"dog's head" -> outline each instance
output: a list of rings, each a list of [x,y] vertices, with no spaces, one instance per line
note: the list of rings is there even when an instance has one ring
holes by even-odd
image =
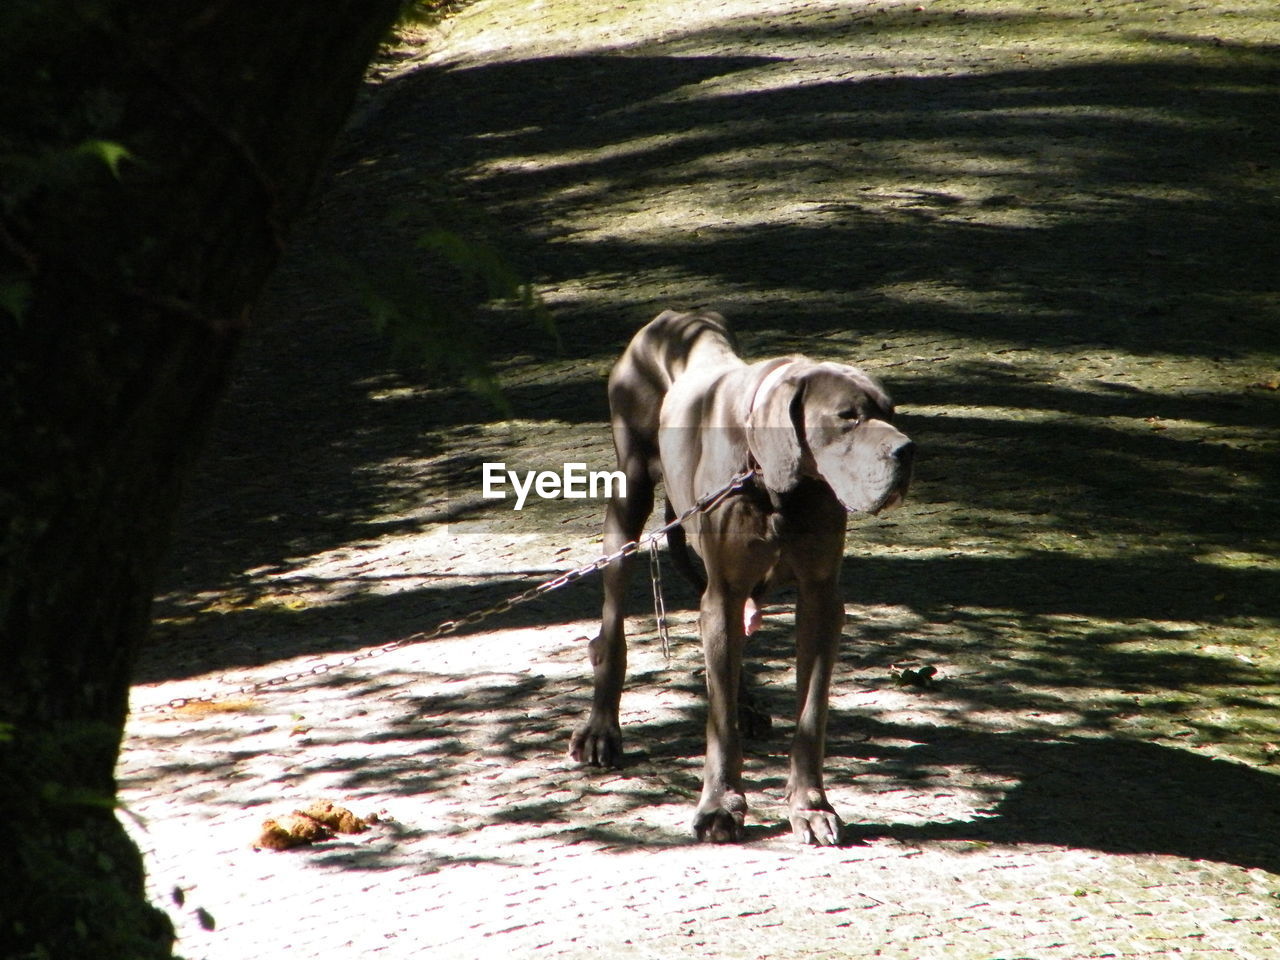
[[[847,510],[874,514],[901,503],[909,486],[914,444],[891,424],[894,405],[882,387],[864,372],[852,366],[795,359],[766,377],[752,402],[748,420],[748,444],[761,469],[766,486],[781,493],[793,488],[805,476],[819,477],[827,483]]]

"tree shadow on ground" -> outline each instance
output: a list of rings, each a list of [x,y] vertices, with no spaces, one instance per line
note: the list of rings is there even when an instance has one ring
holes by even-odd
[[[355,249],[374,259],[404,246],[435,217],[433,180],[453,175],[470,197],[492,204],[501,242],[545,284],[599,280],[590,294],[557,307],[566,364],[560,377],[508,390],[519,417],[604,427],[604,371],[636,327],[663,306],[672,277],[694,277],[750,339],[781,350],[829,347],[853,361],[886,346],[894,358],[935,337],[1047,352],[1122,350],[1136,356],[1227,361],[1278,350],[1277,318],[1267,303],[1280,234],[1280,209],[1264,168],[1279,146],[1272,114],[1276,49],[1259,47],[1204,64],[1167,59],[939,77],[871,76],[699,96],[698,85],[787,64],[783,58],[586,55],[431,71],[395,83],[376,119],[353,133],[324,206],[316,210],[280,281],[189,508],[171,586],[176,593],[270,588],[245,571],[290,569],[298,559],[388,532],[381,518],[406,478],[376,468],[398,460],[458,457],[449,428],[501,418],[453,384],[395,368],[329,273],[333,251]],[[1221,658],[1118,649],[1114,632],[1053,643],[1049,616],[1229,624],[1240,616],[1278,616],[1274,570],[1208,565],[1195,558],[1210,547],[1271,548],[1278,479],[1270,446],[1135,433],[1120,421],[1177,417],[1221,427],[1267,427],[1280,415],[1273,394],[1222,390],[1213,382],[1170,384],[1160,393],[1104,383],[1089,391],[1061,384],[1024,356],[1021,368],[981,358],[913,377],[899,398],[922,455],[915,510],[946,502],[965,507],[955,525],[1020,545],[1017,555],[859,558],[853,535],[847,597],[960,627],[959,639],[870,628],[861,649],[870,662],[989,649],[985,672],[956,696],[971,709],[1045,706],[1033,686],[1088,700],[1096,688],[1165,691],[1218,683],[1261,705],[1277,683],[1272,672],[1225,667]],[[904,772],[966,764],[1016,780],[981,819],[966,823],[858,825],[854,837],[1045,843],[1211,859],[1280,872],[1275,775],[1179,749],[1108,736],[1049,739],[857,720],[833,729],[832,757],[864,758],[848,730],[918,743],[896,757]],[[355,591],[339,604],[301,611],[250,605],[167,629],[140,679],[156,680],[386,642],[511,595],[530,581],[501,570],[479,582],[386,594]],[[546,689],[503,681],[478,696],[407,703],[417,722],[385,733],[408,746],[399,762],[344,760],[353,787],[392,794],[456,790],[468,753],[430,717],[468,728],[510,711],[496,735],[513,762],[560,754],[567,707],[527,738],[528,698]],[[648,237],[581,235],[564,227],[612,205],[641,207],[693,188],[743,196],[740,220]],[[695,716],[639,726],[634,805],[666,795],[653,767],[694,764],[702,741]],[[554,349],[532,324],[497,311],[467,330],[501,366],[550,361]],[[599,588],[587,585],[462,631],[595,620]],[[991,519],[1018,510],[1039,519],[1033,531],[1135,537],[1128,556],[1068,554],[1036,546],[1024,524]],[[922,163],[930,149],[992,170],[981,189],[950,184],[955,165]],[[427,498],[467,475],[463,458],[421,481]],[[912,406],[1002,408],[1007,415],[910,416]],[[540,798],[492,817],[555,818],[556,810]],[[791,220],[771,212],[798,201],[823,207],[819,219]],[[397,531],[427,529],[434,520],[399,520]],[[1106,733],[1108,718],[1081,709],[1092,728]],[[968,293],[1007,304],[973,306]],[[705,39],[732,43],[732,30]]]
[[[381,463],[440,454],[443,428],[501,416],[447,382],[426,383],[388,363],[387,351],[358,326],[358,308],[330,265],[337,250],[397,257],[438,214],[437,178],[466,177],[463,194],[491,207],[498,240],[546,284],[602,276],[600,294],[558,308],[565,360],[589,361],[591,370],[508,391],[519,417],[604,422],[603,372],[635,327],[665,303],[656,276],[700,276],[712,301],[729,291],[731,320],[750,337],[794,343],[856,328],[865,339],[952,336],[1039,348],[1124,349],[1140,355],[1230,358],[1280,347],[1280,333],[1265,307],[1280,210],[1257,165],[1277,149],[1266,80],[1276,50],[1260,46],[1200,63],[1168,58],[1156,43],[1149,60],[949,76],[860,75],[800,85],[760,83],[753,89],[698,95],[702,85],[790,66],[783,56],[655,56],[588,54],[422,71],[385,89],[377,118],[352,132],[326,199],[306,225],[264,313],[268,315],[188,511],[181,557],[189,576],[213,586],[232,574],[357,540],[397,491]],[[904,404],[959,402],[1099,415],[1109,402],[1116,416],[1173,416],[1169,396],[1089,394],[1023,381],[996,366],[972,366],[945,378],[913,377]],[[1023,426],[1024,446],[1069,452],[1080,476],[1132,476],[1132,487],[1193,475],[1211,461],[1212,449],[1094,428],[1074,433]],[[694,187],[743,196],[743,220],[651,237],[557,235],[558,226],[614,204],[661,205],[670,192]],[[505,310],[467,331],[498,362],[552,356],[552,341]],[[1276,415],[1274,398],[1260,393],[1210,397],[1205,412],[1217,422],[1265,423]],[[885,19],[863,37],[811,24],[767,27],[777,38],[818,35],[871,52],[888,32],[920,27]],[[1233,454],[1266,485],[1236,501],[1275,504],[1263,450]],[[965,196],[948,186],[968,158],[986,173],[990,196]],[[978,471],[952,472],[947,496],[974,497],[991,489]],[[824,206],[818,221],[758,216],[792,200]],[[986,222],[994,207],[1034,214],[1035,224]],[[746,25],[697,37],[712,46],[740,42]],[[1002,296],[1011,309],[970,308],[966,293]],[[1092,506],[1110,519],[1134,515],[1129,500]],[[392,402],[373,398],[380,386],[420,388]],[[1208,384],[1193,385],[1183,408],[1190,417]],[[935,293],[904,299],[891,292],[904,284]],[[1219,511],[1188,509],[1183,522],[1204,522]],[[963,454],[943,438],[933,462]],[[920,166],[931,150],[954,161]]]
[[[855,800],[841,811],[847,821],[843,842],[856,844],[883,837],[919,844],[958,840],[1000,844],[1042,844],[1120,854],[1160,854],[1280,872],[1280,776],[1184,749],[1113,736],[1044,737],[1022,732],[996,732],[879,720],[873,713],[833,716],[828,743],[828,785]],[[565,737],[581,706],[581,691],[561,690],[540,675],[483,675],[456,694],[441,686],[428,696],[397,696],[393,717],[376,732],[353,735],[343,724],[317,726],[325,748],[282,769],[271,791],[297,792],[317,778],[345,796],[374,796],[396,808],[395,798],[422,797],[450,811],[439,824],[394,824],[397,835],[369,848],[317,849],[316,855],[346,869],[392,869],[403,862],[389,843],[469,833],[500,825],[524,825],[533,835],[597,843],[616,850],[687,845],[689,836],[632,822],[640,811],[673,805],[690,808],[698,793],[703,709],[695,700],[702,680],[684,657],[642,680],[682,691],[691,703],[663,719],[634,723],[624,731],[629,747],[626,767],[608,771],[563,767]],[[758,807],[763,789],[781,798],[785,783],[785,730],[748,747],[750,801]],[[236,785],[259,760],[231,734],[221,741],[206,734],[201,776]],[[911,822],[880,822],[857,811],[857,795],[864,792],[869,801],[884,788],[916,795],[921,817]],[[932,796],[963,786],[976,775],[988,799],[969,819],[927,820]],[[193,776],[191,763],[177,760],[132,779],[130,788]],[[379,697],[379,683],[331,675],[316,682],[357,698]],[[784,823],[763,823],[748,831],[748,843],[778,837],[789,830]],[[476,858],[465,844],[456,859],[435,853],[435,867]],[[423,684],[453,679],[424,673]],[[392,678],[383,693],[403,691]]]
[[[1017,556],[916,558],[856,557],[849,559],[844,596],[857,604],[899,606],[928,621],[965,622],[967,629],[990,634],[994,643],[1011,618],[1028,629],[1045,615],[1130,621],[1178,620],[1229,623],[1243,614],[1277,616],[1277,573],[1268,570],[1210,567],[1175,554],[1137,554],[1121,559],[1102,559],[1043,552]],[[157,682],[206,672],[253,667],[306,654],[340,654],[401,639],[411,643],[413,635],[490,608],[558,574],[555,568],[491,575],[453,587],[444,576],[440,586],[387,593],[357,593],[338,603],[297,610],[282,604],[259,605],[247,598],[243,607],[198,616],[185,626],[167,627],[154,642],[153,655],[141,664],[138,682]],[[599,583],[588,579],[475,623],[463,623],[455,635],[465,636],[554,623],[596,622],[599,617]],[[647,578],[638,570],[629,592],[630,609],[641,614],[651,606]],[[669,609],[697,609],[686,590],[668,598]],[[1134,669],[1151,670],[1157,683],[1161,673],[1150,663]],[[990,625],[977,610],[993,611]],[[894,638],[878,636],[867,648]],[[1047,660],[1067,652],[1044,653]]]
[[[687,92],[701,82],[770,63],[737,57],[569,56],[467,67],[408,77],[397,92],[404,123],[423,123],[440,104],[467,104],[449,123],[455,162],[481,174],[486,196],[539,246],[526,249],[552,282],[603,270],[640,277],[674,269],[706,277],[709,285],[766,290],[836,292],[847,300],[891,281],[941,283],[981,292],[999,289],[1022,305],[1005,315],[948,308],[943,300],[909,305],[858,301],[878,326],[965,334],[1035,345],[1089,343],[1211,355],[1276,346],[1277,330],[1238,312],[1250,298],[1270,290],[1264,265],[1275,251],[1276,202],[1247,172],[1270,148],[1266,85],[1258,82],[1277,51],[1257,47],[1253,59],[1199,64],[1159,59],[945,77],[874,76],[698,97]],[[557,236],[553,224],[574,220],[604,198],[654,203],[699,181],[709,191],[749,187],[764,196],[741,204],[744,220],[651,238]],[[947,191],[946,165],[922,166],[917,144],[931,144],[955,157],[1007,165],[988,174],[1006,192],[977,200]],[[752,210],[788,200],[820,204],[827,214],[819,223],[757,222]],[[780,327],[796,332],[833,320],[805,315],[805,305],[769,298]],[[1034,225],[982,223],[981,205],[1031,208],[1043,218]],[[888,171],[898,181],[939,185],[911,187],[888,212],[870,203]],[[400,141],[394,154],[364,158],[402,169],[428,160]],[[1224,297],[1214,320],[1186,316],[1188,303]],[[862,172],[866,196],[810,195],[842,190]],[[597,341],[585,327],[568,339],[576,350]]]
[[[871,739],[913,740],[909,748],[874,748],[889,777],[900,775],[918,782],[943,768],[974,768],[1009,779],[1013,784],[973,821],[936,823],[859,823],[847,825],[846,840],[854,842],[888,836],[907,842],[966,840],[1005,844],[1036,843],[1114,853],[1162,854],[1280,872],[1280,776],[1172,747],[1123,739],[1074,737],[1046,741],[1017,733],[988,733],[882,723],[863,717],[850,725]],[[836,740],[829,752],[838,756],[852,747]],[[946,773],[931,782],[945,789]],[[865,756],[865,746],[852,749],[855,756]]]

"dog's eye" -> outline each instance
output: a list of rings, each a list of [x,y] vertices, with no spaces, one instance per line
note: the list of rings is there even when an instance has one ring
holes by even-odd
[[[856,423],[862,422],[865,418],[857,409],[852,408],[840,411],[837,415],[840,419]]]

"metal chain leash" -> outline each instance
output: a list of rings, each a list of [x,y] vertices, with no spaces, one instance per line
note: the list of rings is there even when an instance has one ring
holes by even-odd
[[[734,477],[722,488],[701,498],[679,516],[637,540],[628,542],[615,552],[600,557],[584,565],[545,581],[482,610],[474,611],[457,619],[447,620],[430,629],[339,659],[267,679],[244,684],[233,690],[221,690],[209,695],[174,698],[166,702],[137,709],[136,714],[165,713],[198,703],[212,703],[234,697],[252,695],[265,689],[291,684],[303,679],[319,676],[388,654],[408,645],[437,639],[454,634],[464,627],[475,624],[575,582],[656,542],[670,531],[698,514],[710,511],[754,476],[755,469],[747,469]]]
[[[650,574],[656,625],[661,644],[664,660],[670,662],[670,636],[667,620],[659,554],[656,540],[651,540],[649,546]]]

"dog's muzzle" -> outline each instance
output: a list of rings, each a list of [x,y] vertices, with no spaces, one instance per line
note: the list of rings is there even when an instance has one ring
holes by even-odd
[[[865,512],[876,516],[884,511],[896,508],[904,502],[910,486],[915,447],[915,443],[903,435],[894,431],[897,436],[881,451],[881,458],[890,481],[887,489],[878,503]]]

